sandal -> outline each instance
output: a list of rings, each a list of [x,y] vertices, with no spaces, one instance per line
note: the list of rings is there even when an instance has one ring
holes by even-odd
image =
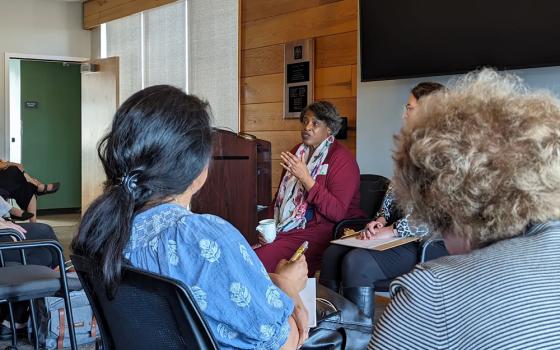
[[[10,217],[12,221],[25,221],[30,219],[35,216],[33,215],[35,214],[25,211],[23,211],[21,215],[17,216],[19,215],[10,214]]]
[[[60,187],[60,183],[58,182],[50,184],[44,184],[44,188],[42,191],[36,190],[36,194],[39,196],[49,194],[54,193],[58,191]],[[48,191],[48,186],[51,185],[51,189],[49,190]]]

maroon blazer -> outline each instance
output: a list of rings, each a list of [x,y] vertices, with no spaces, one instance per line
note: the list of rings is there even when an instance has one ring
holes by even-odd
[[[354,155],[343,145],[339,142],[336,139],[329,149],[323,165],[328,164],[327,175],[317,175],[315,184],[307,194],[306,199],[309,204],[313,206],[314,210],[314,222],[317,224],[334,224],[344,219],[357,218],[365,216],[360,207],[360,171]],[[295,154],[299,146],[298,144],[290,152]],[[274,198],[272,208],[272,214],[277,195],[277,192]],[[280,179],[280,184],[285,173],[284,169]]]

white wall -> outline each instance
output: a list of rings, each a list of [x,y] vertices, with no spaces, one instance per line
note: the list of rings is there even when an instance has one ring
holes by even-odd
[[[239,14],[238,1],[210,0],[187,0],[188,25],[189,31],[188,35],[189,47],[188,57],[189,75],[189,92],[205,99],[210,103],[214,117],[214,124],[218,127],[223,127],[238,132],[239,116],[238,61],[238,34],[239,29],[238,20]]]
[[[5,53],[13,53],[58,56],[83,57],[90,57],[90,32],[82,29],[82,2],[67,2],[40,0],[0,0],[0,141],[0,158],[7,158],[6,141],[7,116],[5,114],[5,80],[4,63]]]
[[[357,157],[361,173],[371,173],[391,177],[393,172],[392,151],[394,147],[393,135],[397,133],[401,126],[403,108],[411,88],[421,81],[435,81],[445,84],[456,76],[440,76],[438,77],[431,77],[360,83],[358,84],[357,113]],[[521,76],[530,87],[537,88],[544,88],[552,90],[556,95],[560,95],[560,66],[534,69],[518,70],[511,72]]]

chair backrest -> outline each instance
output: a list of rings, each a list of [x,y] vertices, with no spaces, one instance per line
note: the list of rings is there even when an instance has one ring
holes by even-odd
[[[179,281],[127,266],[123,267],[122,281],[111,299],[102,284],[98,265],[91,260],[82,256],[72,255],[71,259],[92,307],[100,329],[105,350],[123,350],[133,349],[137,350],[170,349],[218,349],[212,334],[188,289]]]
[[[360,174],[360,207],[368,217],[374,217],[381,206],[383,198],[390,182],[390,180],[383,176],[370,174]]]

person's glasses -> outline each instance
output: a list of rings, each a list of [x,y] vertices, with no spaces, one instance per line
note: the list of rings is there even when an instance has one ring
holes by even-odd
[[[403,106],[403,112],[410,112],[414,110],[415,108],[415,107],[408,103]]]

